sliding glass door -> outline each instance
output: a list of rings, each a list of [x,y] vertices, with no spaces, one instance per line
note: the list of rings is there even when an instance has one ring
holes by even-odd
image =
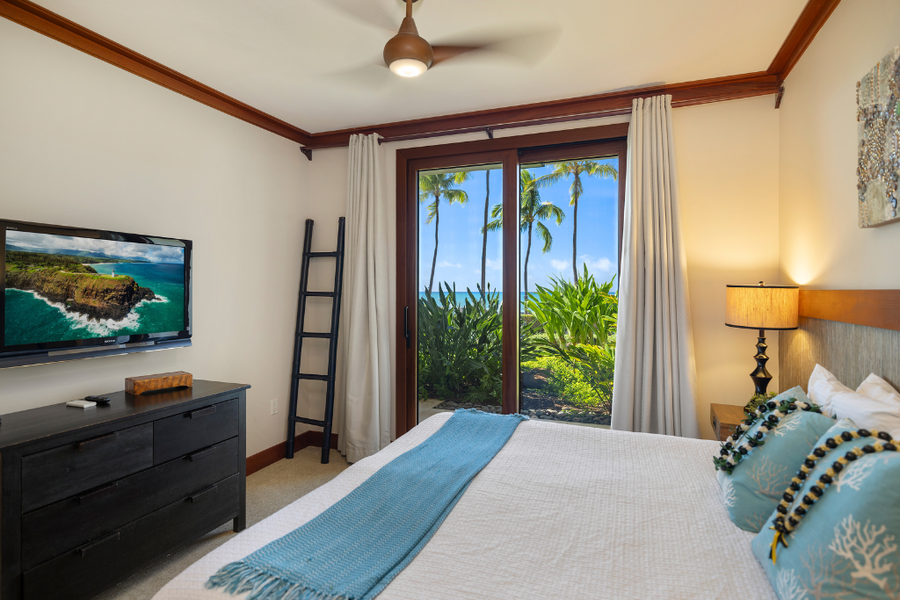
[[[503,263],[502,214],[497,216],[502,207],[503,164],[494,164],[420,170],[416,174],[418,207],[417,230],[418,275],[416,306],[417,328],[417,414],[419,422],[439,411],[476,407],[489,412],[501,412],[503,350],[502,345]]]
[[[521,412],[534,418],[602,426],[610,423],[618,300],[619,212],[619,145],[601,144],[584,147],[523,152],[519,164],[520,276],[522,298],[520,336]]]
[[[516,146],[510,139],[398,152],[398,305],[399,325],[397,429],[398,435],[437,412],[473,407],[492,412],[522,412],[536,418],[601,426],[609,422],[614,357],[623,169],[626,125],[602,132],[617,139],[589,143]],[[517,140],[542,141],[544,136],[528,136]],[[467,151],[487,146],[486,152]]]

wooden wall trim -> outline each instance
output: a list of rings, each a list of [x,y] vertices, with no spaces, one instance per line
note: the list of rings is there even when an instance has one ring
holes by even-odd
[[[807,4],[775,57],[766,72],[773,75],[777,75],[779,82],[784,81],[822,27],[838,5],[841,0],[810,0]]]
[[[302,144],[307,144],[312,140],[308,133],[186,76],[155,61],[27,0],[0,0],[0,15],[12,21],[182,95],[278,135]]]
[[[286,448],[286,442],[284,441],[246,458],[246,475],[248,476],[285,458]],[[300,434],[295,437],[295,452],[311,446],[322,448],[323,433],[319,431],[307,431]],[[337,450],[338,434],[332,434],[331,439],[331,450]]]
[[[801,290],[799,297],[799,316],[804,317],[854,324],[896,331],[900,331],[900,290]]]
[[[777,93],[779,89],[777,76],[762,72],[680,83],[648,86],[588,96],[501,108],[367,126],[314,134],[310,147],[317,148],[347,146],[351,135],[377,133],[388,138],[434,133],[443,133],[474,128],[544,120],[575,115],[593,115],[597,117],[630,114],[633,98],[671,94],[673,107],[694,105]]]

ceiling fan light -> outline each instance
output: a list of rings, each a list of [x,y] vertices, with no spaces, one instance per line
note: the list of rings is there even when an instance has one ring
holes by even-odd
[[[392,72],[403,77],[416,77],[425,72],[428,68],[427,64],[420,60],[412,58],[399,58],[390,63],[389,67]]]

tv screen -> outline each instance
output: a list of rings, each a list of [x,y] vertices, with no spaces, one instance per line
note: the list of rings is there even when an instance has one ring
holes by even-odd
[[[2,357],[40,354],[57,355],[64,349],[103,350],[110,347],[122,348],[139,343],[145,347],[172,340],[184,340],[190,337],[190,270],[192,245],[190,241],[115,232],[6,221],[1,221],[4,237],[2,241],[4,293],[2,299]]]

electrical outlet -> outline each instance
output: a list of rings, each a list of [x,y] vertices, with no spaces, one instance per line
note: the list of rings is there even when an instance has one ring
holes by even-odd
[[[271,415],[274,415],[278,413],[278,400],[276,399],[272,399],[271,401],[270,412],[271,410]]]

